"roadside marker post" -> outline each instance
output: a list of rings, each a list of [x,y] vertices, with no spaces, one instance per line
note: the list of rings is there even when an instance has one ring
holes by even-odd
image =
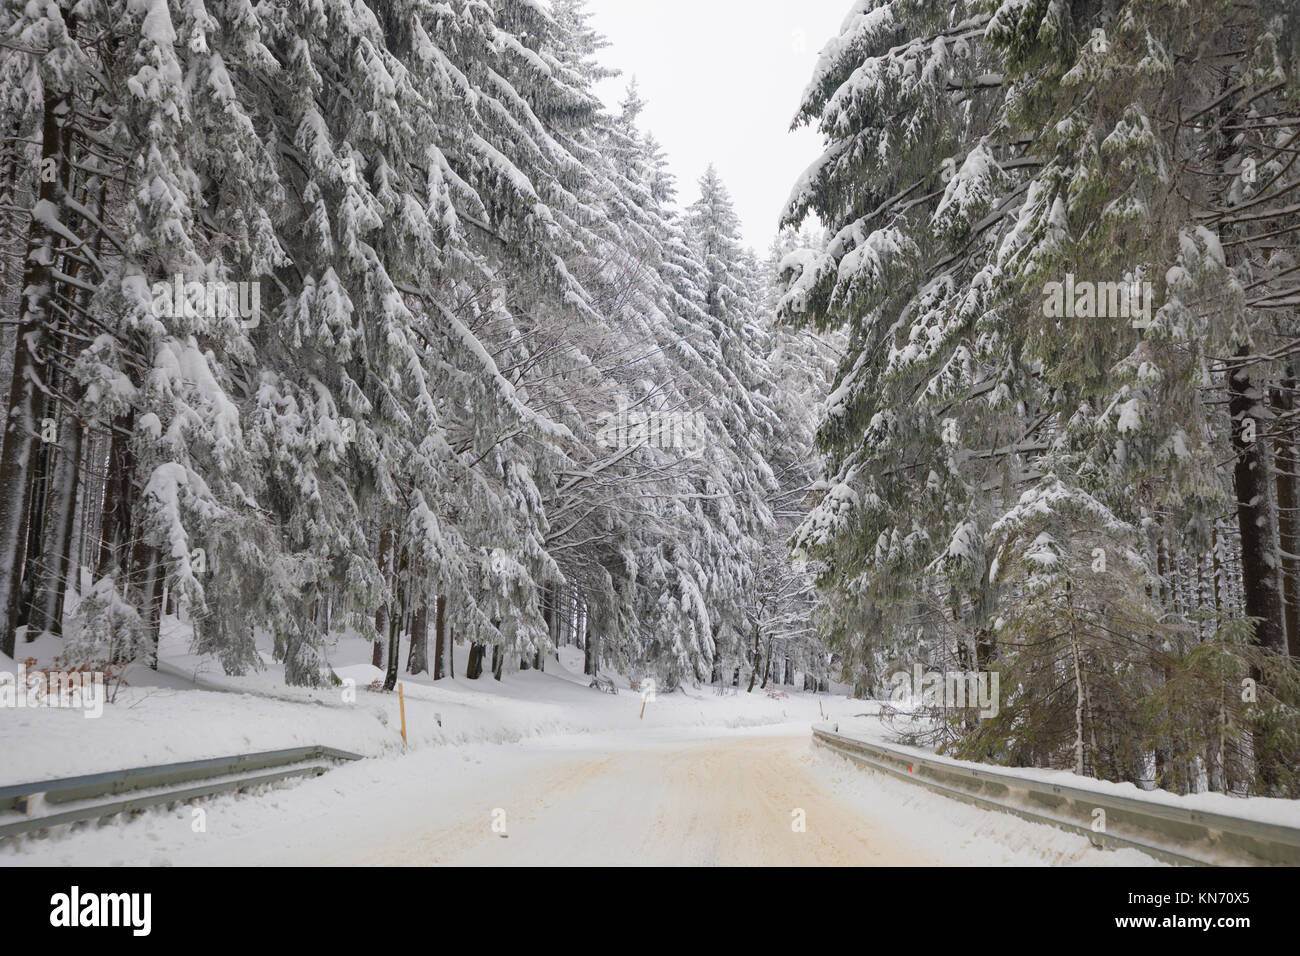
[[[401,735],[405,746],[408,742],[407,737],[406,723],[403,685],[400,681],[397,686],[399,694],[399,705],[401,720]]]

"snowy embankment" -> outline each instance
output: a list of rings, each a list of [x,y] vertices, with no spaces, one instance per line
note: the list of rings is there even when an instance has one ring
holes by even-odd
[[[1079,775],[1069,771],[1024,767],[1009,767],[959,760],[937,754],[929,750],[897,743],[897,734],[878,718],[879,705],[872,702],[858,702],[855,712],[837,718],[834,723],[838,733],[937,762],[978,769],[982,771],[1147,802],[1181,809],[1221,814],[1259,822],[1300,828],[1300,800],[1259,797],[1241,797],[1211,792],[1181,795],[1158,789],[1145,790],[1132,783],[1116,783]],[[836,713],[844,713],[844,708],[836,707]]]
[[[371,644],[347,638],[329,648],[329,660],[345,686],[310,689],[285,686],[279,665],[266,654],[267,668],[243,677],[226,677],[217,661],[188,652],[189,631],[170,620],[164,630],[158,671],[132,665],[100,718],[89,719],[76,709],[0,707],[0,785],[126,768],[308,745],[326,745],[370,757],[403,750],[398,695],[366,689],[385,675],[368,662]],[[405,698],[408,749],[475,743],[510,743],[534,737],[615,732],[652,735],[667,728],[720,730],[781,725],[807,729],[821,715],[817,696],[773,688],[747,693],[731,688],[723,696],[708,688],[691,688],[657,696],[642,709],[641,693],[630,690],[626,679],[611,674],[621,693],[612,696],[590,688],[582,672],[582,651],[568,646],[547,660],[545,672],[506,673],[498,683],[488,671],[475,682],[464,678],[468,647],[456,647],[456,677],[433,682],[429,675],[401,675]],[[19,645],[19,659],[33,657],[47,667],[60,649],[57,639]],[[0,672],[17,673],[17,664],[0,654]]]

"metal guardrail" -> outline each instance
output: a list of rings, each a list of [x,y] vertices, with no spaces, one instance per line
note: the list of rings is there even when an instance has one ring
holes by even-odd
[[[1004,770],[989,770],[929,758],[854,738],[820,727],[813,727],[814,742],[859,763],[976,806],[1008,812],[1035,822],[1045,823],[1086,836],[1095,845],[1107,848],[1132,847],[1167,862],[1183,865],[1217,865],[1237,863],[1256,865],[1300,865],[1300,829],[1031,779]],[[1094,830],[1094,810],[1104,810],[1104,829]]]
[[[256,787],[298,777],[321,775],[338,762],[362,759],[359,755],[324,746],[310,746],[114,771],[0,787],[0,839],[53,826],[103,818],[122,813]]]

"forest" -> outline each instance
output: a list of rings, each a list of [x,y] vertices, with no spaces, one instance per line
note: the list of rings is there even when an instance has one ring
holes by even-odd
[[[938,706],[905,735],[950,756],[1189,791],[1300,797],[1300,14],[1292,0],[848,0],[840,34],[827,38],[792,124],[819,132],[824,153],[795,184],[767,249],[749,249],[724,178],[711,166],[683,198],[634,81],[613,110],[594,91],[615,74],[583,0],[7,0],[0,9],[0,381],[7,411],[0,466],[0,653],[21,661],[26,643],[55,634],[68,667],[154,661],[165,618],[191,626],[193,646],[234,676],[263,667],[262,640],[292,686],[330,686],[332,635],[364,635],[391,690],[403,672],[451,677],[453,645],[469,646],[467,679],[542,669],[557,647],[579,644],[595,688],[605,668],[674,688],[850,687],[856,698],[888,699],[892,675],[919,667],[998,676],[997,713]]]
[[[946,710],[923,736],[954,755],[1012,765],[1060,767],[1107,780],[1148,781],[1171,790],[1300,796],[1300,674],[1300,456],[1296,397],[1300,319],[1300,10],[1294,2],[1194,0],[1068,4],[1054,0],[937,3],[859,2],[822,55],[796,119],[823,132],[827,150],[794,188],[787,222],[816,214],[830,238],[785,257],[781,318],[848,336],[817,438],[826,459],[815,508],[797,531],[796,553],[819,560],[829,614],[823,632],[860,690],[878,689],[901,661],[999,674],[1003,700],[997,717],[974,721],[968,710]]]
[[[786,544],[810,481],[808,396],[823,389],[834,357],[814,336],[774,326],[774,268],[742,247],[728,190],[712,169],[699,181],[700,199],[679,212],[661,148],[636,123],[642,104],[632,84],[619,112],[606,111],[590,90],[606,73],[581,2],[197,3],[129,2],[5,5],[2,92],[5,132],[0,169],[0,291],[9,329],[8,423],[0,465],[0,599],[5,653],[47,631],[64,636],[67,663],[148,659],[167,613],[193,623],[195,644],[235,675],[258,665],[255,636],[269,634],[288,683],[310,685],[332,679],[319,647],[327,634],[347,630],[369,635],[390,689],[401,667],[442,677],[452,641],[470,643],[469,675],[537,666],[557,643],[582,643],[592,676],[604,661],[662,681],[734,679],[825,682],[829,660],[807,625],[812,575],[785,562]]]

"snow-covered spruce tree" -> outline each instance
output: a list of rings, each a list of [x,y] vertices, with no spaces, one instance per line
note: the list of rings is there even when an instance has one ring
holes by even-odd
[[[1212,154],[1212,137],[1185,120],[1221,97],[1200,79],[1214,75],[1200,12],[1143,2],[1075,14],[1048,3],[935,11],[917,4],[859,3],[823,56],[800,115],[827,133],[828,152],[794,191],[791,219],[813,210],[832,228],[828,249],[791,255],[785,314],[823,326],[848,325],[850,347],[822,434],[832,467],[825,495],[799,540],[828,563],[827,582],[848,624],[842,637],[879,628],[887,642],[915,633],[919,658],[1016,673],[1021,683],[999,722],[973,729],[966,715],[954,715],[968,753],[1078,767],[1082,736],[1088,772],[1131,779],[1151,756],[1166,787],[1234,786],[1278,761],[1234,753],[1244,709],[1211,706],[1234,690],[1248,653],[1230,622],[1216,630],[1213,667],[1197,648],[1210,618],[1230,620],[1234,610],[1218,601],[1225,476],[1215,463],[1227,432],[1199,396],[1213,380],[1208,354],[1196,351],[1208,316],[1232,316],[1206,289],[1233,294],[1219,245],[1183,198],[1205,187],[1176,167]],[[1080,299],[1063,312],[1043,296],[1077,280],[1123,289],[1152,282],[1153,321]],[[1086,598],[1097,608],[1115,607],[1111,626],[1141,650],[1138,676],[1132,656],[1085,648],[1084,631],[1053,628],[1061,607],[1081,609]],[[1258,387],[1241,385],[1236,409],[1239,476],[1267,474],[1266,448],[1241,441],[1242,422],[1263,411]],[[1281,20],[1234,33],[1259,38],[1248,56],[1275,85],[1287,66],[1271,52]],[[1258,530],[1272,490],[1243,496],[1242,524]],[[1018,649],[1031,635],[1049,649],[1040,683],[1022,681],[1040,665]],[[1247,595],[1272,575],[1264,559],[1243,564]],[[1033,751],[999,752],[1034,729]],[[1181,619],[1202,622],[1168,631],[1141,622]],[[1087,550],[1102,513],[1110,540]],[[1216,577],[1212,609],[1194,579]],[[1272,727],[1285,726],[1286,705],[1272,697]],[[1024,509],[1037,513],[1040,531],[1025,535]],[[1046,720],[1043,705],[1079,720]],[[1244,81],[1239,94],[1251,100],[1262,88]],[[1173,709],[1167,687],[1178,687],[1182,710]],[[1238,340],[1248,323],[1227,319]],[[1277,791],[1275,773],[1256,784]]]
[[[764,456],[765,446],[774,429],[774,414],[760,387],[768,378],[766,333],[760,321],[762,293],[760,272],[752,253],[740,245],[739,224],[732,201],[715,168],[709,167],[699,181],[700,197],[686,210],[686,241],[704,269],[699,285],[704,295],[703,305],[725,372],[726,391],[714,397],[719,426],[716,451],[719,463],[734,463],[736,470],[721,488],[701,487],[700,511],[710,560],[705,596],[712,616],[712,681],[730,681],[747,654],[745,611],[753,585],[753,573],[759,549],[758,538],[772,525],[767,495],[776,488],[774,478]]]
[[[823,689],[826,680],[847,669],[842,659],[832,661],[825,642],[825,631],[836,624],[815,586],[817,568],[806,561],[791,559],[789,541],[807,514],[819,466],[813,453],[819,407],[826,396],[843,343],[838,335],[822,336],[807,328],[794,329],[775,320],[781,295],[780,266],[786,255],[797,248],[817,248],[823,242],[817,234],[784,229],[775,238],[763,266],[763,320],[770,348],[765,360],[769,377],[762,391],[774,414],[776,424],[764,443],[764,457],[772,469],[776,487],[768,499],[773,521],[759,537],[759,557],[756,563],[753,593],[745,608],[747,626],[753,628],[751,688],[757,676],[764,688],[788,660]]]
[[[318,680],[314,649],[329,603],[373,604],[379,577],[367,560],[360,515],[367,487],[393,481],[388,460],[402,462],[421,435],[432,455],[439,446],[435,404],[424,375],[448,381],[443,354],[460,363],[469,395],[521,414],[482,349],[460,320],[435,313],[444,349],[422,337],[380,259],[400,263],[399,245],[426,274],[440,262],[433,238],[455,224],[450,193],[457,183],[468,206],[473,194],[430,146],[430,130],[399,121],[398,101],[418,120],[440,114],[410,85],[385,82],[404,71],[387,53],[378,22],[362,8],[286,5],[260,19],[248,7],[226,10],[228,22],[200,13],[174,21],[166,4],[128,4],[111,24],[124,55],[113,63],[131,97],[106,136],[140,186],[120,211],[120,279],[113,288],[97,288],[120,321],[88,351],[91,397],[129,403],[114,409],[99,572],[156,620],[165,562],[173,595],[198,627],[201,648],[217,651],[236,670],[250,662],[253,626],[273,631],[293,681]],[[151,283],[180,275],[181,281],[243,279],[265,285],[262,314],[251,324],[176,303],[155,310]],[[366,240],[379,231],[382,213],[402,221],[390,248],[377,249]],[[313,57],[348,64],[347,77],[315,70]],[[377,157],[373,170],[361,163],[348,134]],[[358,113],[353,94],[370,98],[377,109]],[[205,601],[199,580],[205,566],[214,603]],[[256,329],[258,355],[247,340],[250,326]],[[479,276],[488,269],[459,254]],[[179,135],[188,122],[204,135]],[[340,210],[334,223],[325,196]],[[346,458],[353,439],[362,451]]]
[[[206,455],[205,444],[152,458],[162,421],[157,415],[137,418],[123,403],[134,401],[140,388],[165,390],[176,360],[187,365],[188,391],[205,390],[185,425],[214,439],[227,408],[210,374],[213,354],[193,350],[198,324],[170,328],[158,317],[140,262],[195,267],[198,228],[189,210],[197,185],[190,163],[202,145],[180,144],[176,135],[186,110],[178,66],[167,47],[175,35],[165,3],[82,6],[55,4],[28,8],[10,24],[15,47],[6,58],[6,76],[23,77],[33,102],[41,102],[48,117],[31,131],[41,157],[40,195],[34,196],[30,226],[47,234],[39,243],[45,251],[28,262],[46,274],[27,276],[25,309],[32,326],[17,357],[20,385],[10,391],[18,423],[43,404],[42,439],[53,427],[58,443],[41,440],[24,425],[6,437],[4,456],[14,455],[23,467],[7,473],[23,488],[10,499],[24,515],[27,560],[21,563],[22,544],[5,550],[17,559],[9,579],[10,612],[29,615],[29,638],[39,629],[58,629],[70,562],[73,520],[88,447],[82,436],[111,428],[118,454],[110,455],[104,500],[106,538],[96,565],[117,596],[103,603],[135,605],[148,641],[156,639],[165,552],[180,553],[168,508],[215,505],[200,479],[189,483],[185,496],[167,486],[169,464],[185,471],[192,455]],[[126,645],[111,632],[78,635],[117,656]],[[35,387],[43,398],[34,404],[27,386]],[[127,506],[143,494],[142,508]]]
[[[26,198],[31,213],[25,218],[6,210],[6,298],[16,306],[16,322],[0,472],[0,636],[0,653],[15,654],[15,632],[22,615],[24,573],[28,572],[26,531],[47,459],[39,441],[39,430],[47,408],[48,383],[60,297],[68,295],[67,285],[59,281],[69,237],[63,222],[72,219],[65,210],[72,197],[75,152],[72,111],[76,87],[93,67],[77,36],[77,23],[68,4],[53,4],[40,9],[6,10],[3,21],[8,41],[0,70],[0,101],[5,104],[6,152],[4,195],[10,204]],[[30,143],[34,146],[19,150],[18,143]]]
[[[571,226],[583,243],[566,264],[586,289],[599,322],[569,320],[562,328],[567,349],[560,347],[555,329],[540,330],[534,342],[555,342],[553,354],[521,368],[529,395],[542,399],[579,439],[568,449],[574,460],[556,486],[548,546],[568,582],[575,583],[588,606],[588,671],[594,671],[602,658],[654,673],[667,685],[710,670],[716,611],[705,595],[713,562],[708,508],[700,506],[702,491],[725,498],[753,472],[754,464],[735,458],[727,422],[738,419],[725,398],[735,375],[705,304],[705,273],[667,207],[672,189],[656,147],[636,129],[641,104],[633,89],[616,116],[595,115],[589,125],[555,130],[556,139],[582,161],[574,189],[586,208]],[[605,74],[591,57],[603,42],[588,29],[581,3],[557,4],[555,57],[584,90]],[[664,436],[609,414],[616,407],[623,418],[663,423],[685,419],[700,426],[703,455],[658,440]]]
[[[1266,264],[1297,223],[1268,191],[1258,195],[1254,163],[1272,164],[1270,188],[1285,182],[1271,123],[1253,124],[1257,111],[1275,112],[1296,66],[1277,46],[1286,22],[1269,10],[1234,11],[1211,3],[1186,6],[1136,2],[1049,30],[1037,15],[1007,7],[1000,11],[988,33],[1005,51],[1019,94],[1013,112],[1026,129],[1038,129],[1038,154],[1044,158],[1016,233],[1001,249],[1008,276],[1031,293],[1065,271],[1153,285],[1140,316],[1101,307],[1072,310],[1076,318],[1030,324],[1031,353],[1076,406],[1051,453],[1053,471],[1069,471],[1144,533],[1148,564],[1157,577],[1151,592],[1167,616],[1213,618],[1220,623],[1194,640],[1152,641],[1178,663],[1163,665],[1156,691],[1172,707],[1165,685],[1177,687],[1200,721],[1162,720],[1150,737],[1162,783],[1184,791],[1206,774],[1221,788],[1227,776],[1275,793],[1295,786],[1283,769],[1299,742],[1286,650],[1270,428],[1257,441],[1254,427],[1270,417],[1264,401],[1272,371],[1255,356],[1259,340],[1289,335],[1275,308],[1278,288]],[[1215,539],[1227,531],[1217,519],[1235,498],[1245,607],[1232,610],[1189,587],[1188,576],[1214,564]],[[1263,703],[1243,715],[1255,731],[1253,749],[1224,739],[1220,727],[1240,738],[1241,708],[1216,705],[1226,696],[1241,701],[1240,679],[1249,662],[1257,679],[1268,673]],[[1202,699],[1187,699],[1184,675],[1211,654],[1223,659],[1219,685],[1201,684]],[[1233,618],[1242,611],[1255,621],[1254,648],[1242,648]],[[1270,236],[1268,252],[1251,249],[1260,226]],[[1218,467],[1225,458],[1235,462],[1230,474]],[[1250,209],[1237,223],[1237,205]]]
[[[976,6],[859,2],[822,55],[796,122],[816,122],[826,138],[826,152],[795,187],[786,221],[796,225],[814,211],[829,230],[825,248],[797,250],[784,260],[789,288],[779,307],[784,319],[820,330],[845,328],[846,349],[818,438],[829,465],[820,501],[797,536],[796,550],[825,563],[821,582],[836,592],[838,651],[877,681],[902,663],[961,660],[972,669],[989,668],[994,654],[994,587],[989,574],[995,552],[987,534],[1003,507],[1040,476],[1031,457],[1042,449],[1049,419],[1043,382],[1025,362],[1012,331],[1013,318],[998,303],[996,239],[1011,229],[1035,159],[1004,121],[998,61],[982,40],[989,15]],[[868,665],[877,655],[863,645],[879,638],[898,643],[896,659]],[[859,684],[867,674],[851,671],[844,677]]]

